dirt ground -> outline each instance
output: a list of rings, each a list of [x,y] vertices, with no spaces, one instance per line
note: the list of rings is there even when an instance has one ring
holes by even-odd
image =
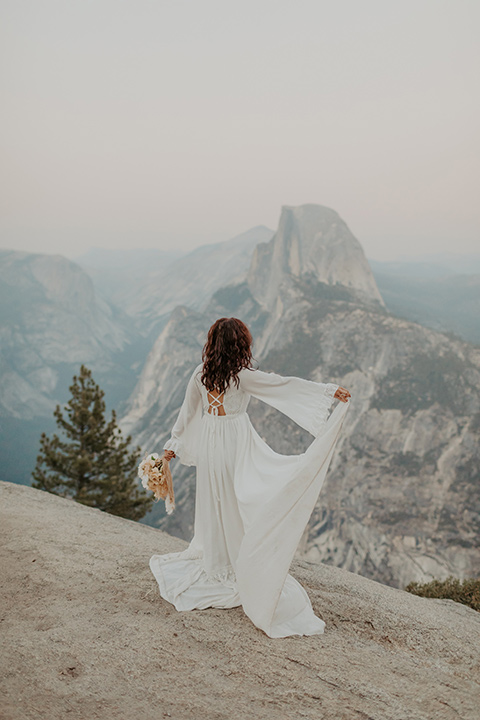
[[[253,625],[240,608],[179,613],[161,597],[148,564],[151,555],[184,549],[185,543],[155,529],[92,509],[32,488],[1,482],[1,601],[0,717],[4,720],[113,720],[234,720],[242,718],[250,720],[369,720],[480,719],[480,613],[449,600],[426,600],[329,566],[297,562],[291,572],[306,587],[316,612],[327,622],[324,635],[271,640]]]

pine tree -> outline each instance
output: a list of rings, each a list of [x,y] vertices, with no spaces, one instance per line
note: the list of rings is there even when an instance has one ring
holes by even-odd
[[[70,497],[83,504],[101,509],[109,513],[138,521],[152,507],[153,497],[148,497],[137,477],[137,468],[140,456],[140,447],[129,452],[130,436],[124,439],[117,425],[115,410],[109,422],[105,419],[104,393],[94,381],[90,370],[82,364],[79,376],[74,376],[70,387],[71,397],[64,410],[58,404],[54,413],[57,424],[67,438],[63,440],[55,434],[50,438],[42,432],[36,468],[32,474],[34,480],[32,486],[64,497]]]

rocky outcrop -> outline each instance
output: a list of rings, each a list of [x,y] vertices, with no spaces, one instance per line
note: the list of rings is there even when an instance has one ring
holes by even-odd
[[[423,581],[452,574],[461,577],[480,575],[480,496],[480,348],[390,315],[380,303],[361,299],[357,287],[321,282],[309,271],[299,276],[284,270],[285,280],[280,285],[273,308],[265,294],[252,295],[257,281],[249,277],[247,283],[220,290],[213,296],[203,316],[187,312],[172,321],[168,334],[176,339],[175,354],[184,361],[184,379],[175,374],[177,408],[167,405],[161,389],[149,410],[148,426],[157,428],[157,450],[170,432],[190,373],[200,360],[200,349],[209,326],[216,317],[229,314],[242,318],[251,328],[255,339],[254,353],[262,369],[343,385],[352,391],[352,403],[326,482],[298,552],[298,556],[335,565],[398,587],[412,580]],[[271,408],[252,401],[248,410],[259,433],[276,451],[288,454],[302,452],[312,438]],[[194,472],[177,464],[174,468],[180,502],[177,513],[165,518],[157,506],[148,520],[187,539],[193,530]],[[160,377],[165,386],[173,366],[166,342],[157,344],[155,358],[150,358],[142,382],[153,388]],[[148,423],[142,419],[142,402],[137,402],[135,424],[128,426],[142,443],[146,437]],[[147,450],[153,450],[154,435],[149,434]],[[255,279],[258,267],[252,260],[252,272]]]
[[[158,720],[159,716],[183,720],[222,720],[245,717],[261,720],[328,718],[385,720],[416,719],[470,720],[478,716],[480,613],[452,601],[420,598],[327,565],[302,562],[292,565],[292,574],[305,586],[315,610],[327,623],[324,635],[272,640],[254,626],[239,607],[227,611],[213,609],[179,613],[161,597],[148,565],[151,554],[180,551],[186,544],[159,531],[41,491],[0,482],[2,587],[1,591],[2,651],[0,663],[2,717],[8,720],[111,718],[118,720]]]

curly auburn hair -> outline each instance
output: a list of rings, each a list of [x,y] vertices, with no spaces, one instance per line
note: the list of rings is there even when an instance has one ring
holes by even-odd
[[[220,318],[209,329],[206,342],[202,352],[203,370],[201,377],[201,381],[208,391],[216,390],[221,393],[226,390],[232,378],[237,388],[239,384],[238,374],[243,367],[252,367],[252,354],[251,350],[252,338],[250,331],[242,321],[236,318]]]

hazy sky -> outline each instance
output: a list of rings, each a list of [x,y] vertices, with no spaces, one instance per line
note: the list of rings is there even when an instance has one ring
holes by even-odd
[[[380,259],[442,251],[480,252],[480,205],[479,0],[241,0],[0,0],[1,96],[1,247],[75,255],[91,246],[188,248],[229,238],[260,223],[275,229],[282,204],[322,203],[338,211],[371,258]]]

